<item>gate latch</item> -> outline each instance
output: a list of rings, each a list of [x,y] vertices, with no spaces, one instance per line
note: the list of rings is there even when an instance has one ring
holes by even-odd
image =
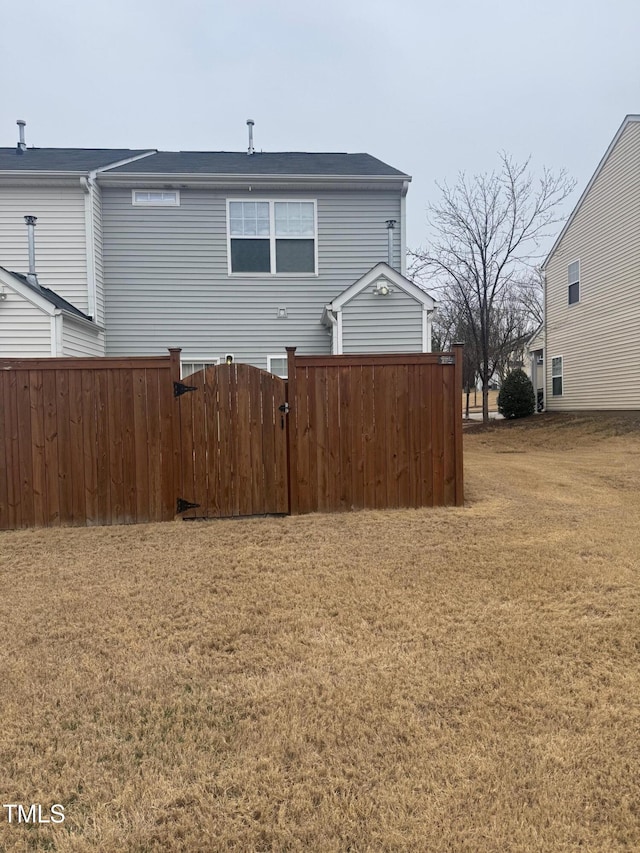
[[[281,415],[281,429],[285,429],[284,415],[289,413],[290,407],[288,402],[285,402],[279,406],[279,410],[282,414]]]

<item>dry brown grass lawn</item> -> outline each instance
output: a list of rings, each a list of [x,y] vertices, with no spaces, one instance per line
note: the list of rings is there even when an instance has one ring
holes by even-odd
[[[0,755],[2,803],[64,804],[65,824],[32,828],[9,823],[0,811],[0,849],[7,851],[544,851],[640,850],[640,594],[640,431],[633,421],[542,417],[521,424],[502,424],[465,433],[467,506],[461,509],[381,512],[97,529],[10,532],[0,535],[1,714]]]

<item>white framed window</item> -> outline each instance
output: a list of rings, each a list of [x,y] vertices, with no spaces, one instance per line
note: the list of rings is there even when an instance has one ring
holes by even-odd
[[[135,206],[154,206],[163,207],[180,205],[180,194],[178,190],[132,190],[132,204]]]
[[[287,355],[274,355],[270,356],[267,356],[267,371],[281,378],[286,379],[288,378],[288,359]]]
[[[580,300],[580,261],[577,260],[568,265],[568,305],[577,304]]]
[[[220,363],[218,358],[209,358],[205,359],[195,359],[187,361],[188,360],[181,361],[181,378],[184,378],[205,369],[210,366],[216,366]]]
[[[552,368],[551,372],[552,380],[552,396],[562,396],[563,392],[563,357],[552,357]]]
[[[317,206],[315,200],[265,200],[227,199],[228,266],[229,274],[257,275],[317,275]]]

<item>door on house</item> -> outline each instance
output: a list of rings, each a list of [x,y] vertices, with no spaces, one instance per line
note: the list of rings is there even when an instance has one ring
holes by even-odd
[[[181,454],[180,465],[178,511],[182,518],[212,518],[289,513],[289,500],[287,474],[287,381],[247,364],[233,363],[209,367],[185,378],[177,387]]]

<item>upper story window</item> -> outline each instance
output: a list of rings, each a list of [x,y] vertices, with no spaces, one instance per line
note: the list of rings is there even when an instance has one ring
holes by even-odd
[[[579,260],[568,265],[568,304],[570,305],[579,302],[580,296],[580,263]]]
[[[142,206],[157,206],[161,207],[170,206],[180,206],[180,195],[178,190],[132,190],[132,204]]]
[[[317,222],[315,201],[241,201],[229,200],[228,209],[229,272],[251,274],[317,274]]]

